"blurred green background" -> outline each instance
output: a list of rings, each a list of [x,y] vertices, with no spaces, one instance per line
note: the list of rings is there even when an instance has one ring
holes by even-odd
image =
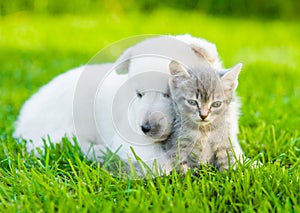
[[[119,0],[76,0],[74,1],[66,0],[0,0],[0,15],[4,15],[18,11],[23,10],[39,13],[57,14],[66,13],[96,13],[100,11],[106,11],[124,13],[129,11],[136,10],[143,12],[151,12],[159,8],[165,7],[176,9],[194,11],[216,15],[221,15],[247,17],[257,16],[267,18],[272,18],[299,19],[300,1],[294,0],[244,0],[188,0],[184,1],[180,0],[167,0],[163,1],[159,0],[125,0],[127,1]]]

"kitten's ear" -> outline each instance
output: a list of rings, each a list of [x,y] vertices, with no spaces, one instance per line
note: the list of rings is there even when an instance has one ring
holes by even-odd
[[[173,61],[170,62],[169,67],[169,68],[171,75],[175,76],[186,77],[186,78],[190,77],[190,76],[187,70],[181,65],[177,62],[173,60]]]
[[[230,93],[234,92],[238,85],[238,76],[240,72],[242,67],[242,63],[239,63],[222,75],[221,79],[224,90],[225,93],[231,92]]]

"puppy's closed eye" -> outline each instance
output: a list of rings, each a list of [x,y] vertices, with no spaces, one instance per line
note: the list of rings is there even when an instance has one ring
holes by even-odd
[[[163,97],[168,98],[170,98],[170,94],[168,93],[163,93]]]
[[[136,89],[136,94],[138,98],[142,98],[144,94],[141,92],[137,90]]]

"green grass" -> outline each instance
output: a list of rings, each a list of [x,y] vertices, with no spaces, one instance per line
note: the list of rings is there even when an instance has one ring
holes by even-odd
[[[1,72],[0,85],[0,212],[70,212],[101,212],[105,211],[122,212],[143,212],[147,211],[162,212],[220,212],[259,211],[300,212],[300,186],[299,182],[300,170],[300,110],[300,75],[298,69],[300,61],[300,32],[299,23],[276,21],[267,21],[211,17],[194,13],[161,10],[147,15],[135,13],[123,14],[102,14],[91,16],[76,16],[66,15],[54,17],[44,16],[36,16],[24,13],[15,14],[0,18],[0,68]],[[106,172],[99,164],[86,160],[77,147],[73,147],[66,140],[62,150],[57,147],[50,147],[40,159],[26,153],[24,144],[19,144],[12,138],[13,124],[24,101],[40,87],[56,75],[76,66],[87,63],[100,49],[122,38],[134,35],[151,33],[162,34],[179,34],[186,33],[205,38],[217,44],[218,49],[226,67],[231,66],[238,62],[243,62],[244,66],[240,78],[238,92],[243,104],[239,136],[243,149],[248,157],[261,160],[264,164],[261,168],[251,169],[246,166],[224,174],[208,168],[201,169],[195,174],[188,173],[185,177],[174,173],[171,176],[145,180],[131,180],[115,177]]]

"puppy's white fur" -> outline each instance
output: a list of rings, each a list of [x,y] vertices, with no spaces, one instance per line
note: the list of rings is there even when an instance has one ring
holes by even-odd
[[[27,151],[35,150],[37,148],[43,148],[44,143],[43,139],[48,142],[48,136],[52,143],[59,143],[64,136],[71,138],[75,136],[76,130],[74,122],[74,107],[81,107],[81,113],[76,113],[77,117],[76,116],[77,123],[82,122],[82,126],[78,127],[80,130],[77,135],[80,139],[81,144],[83,147],[87,147],[89,143],[98,141],[98,137],[95,125],[93,121],[93,115],[91,109],[93,109],[93,100],[95,96],[94,91],[96,91],[98,81],[112,66],[112,64],[104,64],[100,65],[88,65],[73,69],[56,77],[42,88],[28,100],[26,101],[21,110],[15,127],[14,137],[33,141],[31,143],[27,143]],[[74,99],[75,93],[78,88],[78,83],[80,78],[84,72],[89,72],[89,83],[81,90],[82,94],[80,95],[81,103],[92,103],[92,105],[87,104],[83,104],[80,106],[74,104]]]

